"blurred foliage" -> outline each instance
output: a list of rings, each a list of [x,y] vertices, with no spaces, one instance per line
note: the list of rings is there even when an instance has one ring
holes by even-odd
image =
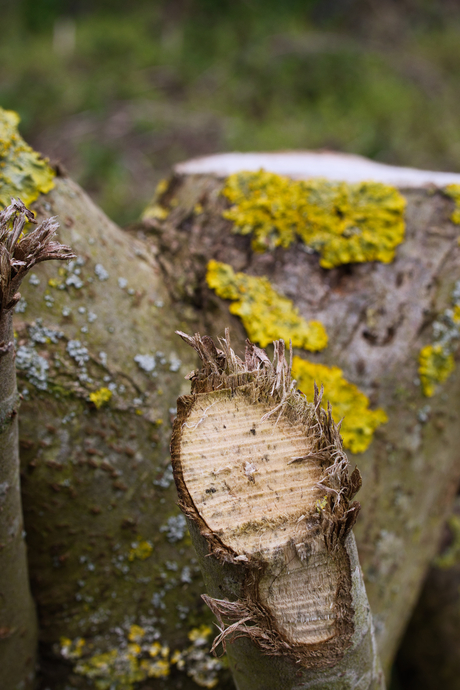
[[[282,4],[277,0],[138,0],[129,4],[115,0],[9,0],[0,47],[0,105],[20,112],[23,136],[46,155],[61,161],[115,220],[122,223],[134,220],[150,197],[157,181],[180,159],[225,150],[267,150],[293,148],[329,148],[358,153],[388,163],[460,171],[460,8],[454,0],[434,3],[427,0],[285,0]]]

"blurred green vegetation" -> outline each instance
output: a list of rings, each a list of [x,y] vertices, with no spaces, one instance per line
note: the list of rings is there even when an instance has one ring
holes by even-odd
[[[122,224],[135,219],[152,194],[156,182],[169,171],[172,164],[184,158],[226,150],[264,150],[306,148],[328,148],[357,153],[388,163],[460,171],[460,8],[456,2],[420,0],[334,0],[220,0],[133,0],[129,7],[120,0],[13,0],[5,10],[0,48],[0,105],[20,112],[23,136],[42,153],[61,161],[113,219]]]

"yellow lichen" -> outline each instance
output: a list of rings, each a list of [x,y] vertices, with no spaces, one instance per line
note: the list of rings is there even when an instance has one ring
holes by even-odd
[[[316,508],[317,512],[320,512],[324,510],[327,504],[327,495],[326,495],[322,498],[324,499],[318,499],[316,502]]]
[[[176,650],[170,657],[170,649],[168,645],[153,641],[146,629],[136,624],[132,624],[124,642],[119,648],[81,658],[85,641],[81,637],[73,641],[68,638],[61,638],[61,654],[67,659],[76,660],[75,672],[91,680],[91,686],[99,690],[134,690],[138,683],[149,678],[166,678],[170,673],[172,664],[189,675],[198,686],[206,688],[216,687],[218,680],[218,672],[222,667],[222,663],[211,657],[207,650],[212,630],[210,626],[203,625],[190,631],[189,638],[192,644],[182,651]]]
[[[0,107],[0,209],[8,205],[13,197],[19,197],[27,206],[37,199],[40,193],[48,193],[54,186],[54,178],[55,174],[46,161],[40,155],[27,145],[18,132],[19,117],[15,112],[5,110]]]
[[[106,387],[103,387],[89,394],[89,398],[92,403],[99,409],[101,407],[105,404],[109,402],[112,396],[112,392]]]
[[[425,396],[430,397],[435,393],[436,385],[445,381],[454,369],[455,365],[453,355],[445,350],[441,344],[426,345],[420,352],[419,357],[419,373],[423,392]]]
[[[150,557],[153,551],[153,547],[151,543],[147,541],[143,540],[142,542],[141,540],[133,543],[128,556],[128,560],[132,562],[136,559],[145,560]]]
[[[192,629],[189,633],[188,637],[190,641],[198,644],[202,644],[206,643],[212,632],[212,628],[208,625],[204,624],[197,628]]]
[[[142,220],[155,219],[160,220],[164,220],[169,214],[169,210],[159,204],[153,204],[146,209],[142,216]]]
[[[240,317],[250,339],[264,347],[276,339],[283,339],[288,343],[292,341],[293,346],[317,352],[327,347],[327,336],[324,326],[318,321],[307,321],[300,316],[292,301],[277,293],[266,278],[249,276],[243,273],[235,273],[230,265],[212,260],[208,264],[206,280],[208,285],[222,298],[233,300],[230,312]]]
[[[259,253],[278,246],[288,248],[298,237],[308,246],[319,253],[321,267],[328,268],[353,262],[380,261],[387,264],[394,259],[395,249],[404,239],[405,225],[404,221],[405,199],[394,187],[375,182],[364,182],[353,184],[325,180],[318,178],[298,181],[262,170],[258,172],[241,172],[228,177],[223,193],[233,205],[222,214],[234,223],[234,232],[241,234],[252,234],[252,248]]]
[[[445,382],[455,368],[454,353],[457,348],[460,337],[460,280],[456,282],[452,294],[452,300],[451,305],[443,311],[433,323],[434,342],[422,348],[419,354],[419,373],[423,394],[428,397],[435,395],[437,384]]]
[[[146,672],[147,677],[155,677],[153,678],[167,677],[170,672],[170,664],[168,660],[164,659],[160,659],[154,662],[147,660],[142,660],[140,663],[140,668]]]
[[[370,410],[368,397],[353,384],[346,380],[341,369],[335,366],[331,367],[306,361],[299,357],[293,357],[292,374],[297,381],[298,388],[311,400],[313,398],[314,382],[319,386],[324,385],[323,407],[327,407],[327,401],[331,402],[333,419],[338,422],[344,417],[341,432],[345,448],[354,453],[359,453],[365,451],[371,443],[375,430],[389,420],[383,409]]]
[[[112,650],[111,651],[93,656],[86,660],[80,662],[75,668],[76,673],[92,680],[97,690],[132,690],[135,683],[142,681],[146,679],[146,673],[140,666],[139,661],[136,656],[127,652]]]
[[[63,286],[63,281],[60,280],[55,278],[50,278],[48,281],[48,285],[53,288],[59,288],[62,284]]]
[[[155,642],[150,646],[149,650],[149,654],[151,657],[155,657],[159,655],[161,651],[162,647],[162,646],[159,642]]]
[[[460,224],[460,184],[452,184],[445,187],[445,192],[455,203],[455,207],[453,212],[450,217],[451,221],[456,224]]]
[[[159,201],[167,189],[168,187],[168,179],[163,179],[157,184],[152,202],[146,208],[142,215],[142,220],[154,219],[163,220],[169,215],[169,210],[164,206]]]
[[[139,643],[145,635],[145,629],[140,626],[133,624],[130,628],[129,635],[128,633],[128,638],[130,642],[135,642]]]
[[[212,630],[210,626],[204,624],[199,627],[191,630],[188,636],[193,645],[181,652],[176,649],[171,658],[171,663],[176,665],[179,670],[186,671],[196,684],[202,687],[211,689],[217,685],[218,681],[217,673],[222,667],[221,662],[211,657],[203,648],[209,645],[208,640],[212,634]]]
[[[60,650],[63,657],[67,659],[77,659],[81,657],[86,643],[84,638],[76,638],[73,642],[70,638],[62,637],[60,639]]]

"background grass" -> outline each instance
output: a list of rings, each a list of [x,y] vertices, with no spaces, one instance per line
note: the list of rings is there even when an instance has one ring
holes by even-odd
[[[121,224],[134,220],[151,196],[156,183],[177,161],[193,156],[228,150],[263,150],[305,148],[328,148],[357,153],[388,163],[460,171],[460,11],[455,2],[391,1],[265,0],[181,0],[132,2],[128,11],[120,1],[11,0],[5,11],[0,47],[0,105],[20,112],[23,134],[31,144],[53,159],[59,159],[111,217]]]

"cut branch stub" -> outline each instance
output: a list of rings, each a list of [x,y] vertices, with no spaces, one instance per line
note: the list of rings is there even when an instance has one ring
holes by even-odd
[[[192,395],[180,397],[172,442],[172,460],[181,507],[198,532],[206,542],[209,555],[222,564],[232,564],[240,584],[233,591],[233,598],[202,597],[221,621],[221,632],[214,645],[243,636],[249,637],[265,655],[288,657],[298,668],[317,670],[337,665],[356,640],[351,559],[350,549],[356,548],[350,532],[359,511],[359,504],[351,501],[361,482],[358,469],[350,475],[339,432],[331,417],[320,405],[322,392],[317,391],[312,404],[296,389],[284,353],[284,342],[274,342],[274,360],[248,341],[244,362],[233,353],[227,332],[218,349],[210,338],[180,334],[200,355],[204,366],[191,374]],[[225,592],[225,585],[218,585],[210,590]]]
[[[23,232],[27,222],[36,224],[34,213],[25,207],[21,200],[12,198],[10,206],[0,212],[0,319],[4,312],[12,309],[20,299],[20,294],[18,290],[23,280],[32,267],[41,262],[51,260],[64,260],[76,258],[70,247],[52,241],[59,226],[54,217],[47,219],[36,228],[27,234]]]

